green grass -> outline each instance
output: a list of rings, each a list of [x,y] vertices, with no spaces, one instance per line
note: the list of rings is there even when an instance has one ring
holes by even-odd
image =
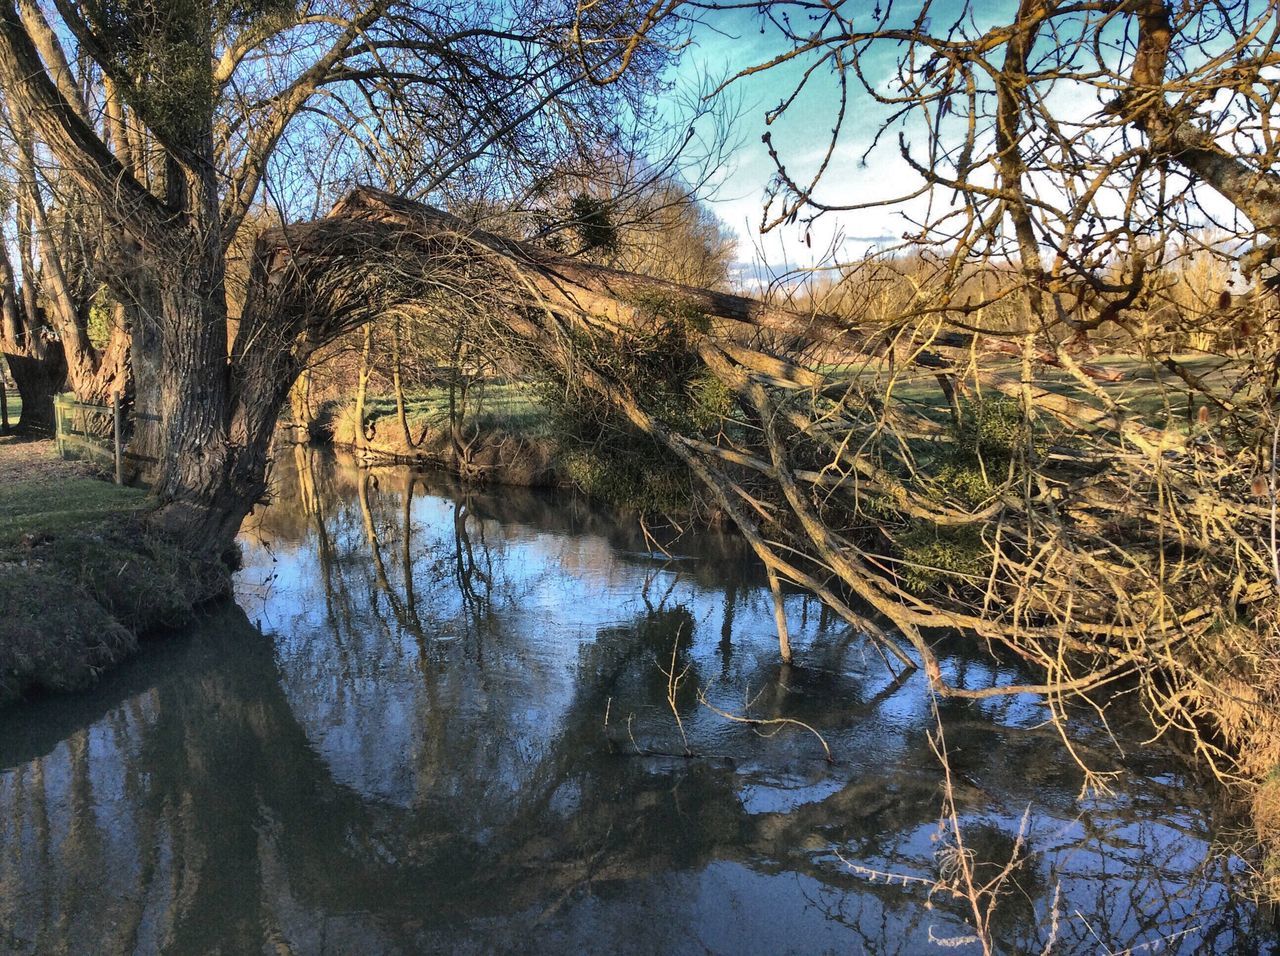
[[[1126,411],[1133,419],[1154,428],[1171,428],[1184,432],[1189,429],[1194,412],[1188,414],[1188,395],[1196,409],[1207,402],[1173,372],[1160,365],[1137,356],[1104,355],[1095,359],[1081,360],[1083,364],[1113,369],[1122,373],[1120,382],[1097,382],[1103,392]],[[927,369],[898,367],[892,394],[894,401],[917,411],[940,424],[948,420],[948,405],[934,375]],[[1251,399],[1249,394],[1229,396],[1230,384],[1240,368],[1228,358],[1200,353],[1173,356],[1180,364],[1218,394],[1231,397],[1239,405]],[[1081,385],[1064,370],[1040,366],[1035,369],[1035,384],[1051,392],[1096,406],[1098,400],[1087,394]],[[858,379],[869,385],[879,375],[881,388],[888,380],[888,363],[881,360],[870,360],[857,366],[844,376]],[[1016,359],[988,356],[983,367],[987,371],[1004,370],[1016,372],[1020,366]],[[839,367],[830,366],[819,369],[837,379],[842,377]]]
[[[491,383],[472,389],[465,424],[504,429],[509,432],[527,435],[539,434],[549,421],[549,409],[541,399],[536,386],[526,383]],[[406,414],[412,424],[419,428],[428,423],[443,425],[448,421],[449,397],[447,388],[434,388],[405,396]],[[394,419],[396,409],[394,396],[379,396],[366,399],[366,415],[369,420]]]
[[[17,482],[0,488],[0,548],[15,545],[25,535],[58,537],[68,533],[111,524],[145,510],[148,505],[145,490],[119,486],[101,480],[78,477],[52,480]]]
[[[0,617],[0,707],[34,689],[62,691],[86,688],[106,669],[135,651],[140,634],[186,623],[197,605],[229,592],[229,572],[220,562],[189,554],[180,543],[149,532],[144,522],[130,520],[150,506],[145,492],[89,478],[76,477],[0,484],[0,606],[6,610]]]
[[[1171,426],[1185,431],[1189,425],[1188,396],[1192,398],[1195,408],[1205,404],[1204,397],[1191,391],[1188,385],[1172,371],[1139,358],[1115,357],[1100,359],[1096,364],[1118,370],[1125,376],[1121,382],[1103,384],[1104,391],[1133,415],[1145,423],[1157,427]],[[1236,363],[1226,358],[1197,353],[1173,357],[1189,372],[1200,379],[1217,394],[1229,397],[1230,385],[1240,370]],[[1235,396],[1236,401],[1247,400],[1247,396]]]
[[[1153,427],[1188,428],[1187,385],[1172,372],[1139,357],[1120,355],[1103,356],[1085,363],[1118,370],[1123,376],[1122,381],[1098,383],[1104,392],[1138,420]],[[501,428],[518,434],[539,435],[550,425],[550,411],[534,385],[518,382],[486,385],[474,392],[466,423]],[[893,391],[894,401],[909,406],[941,424],[949,420],[949,408],[935,377],[927,369],[899,367]],[[448,421],[448,389],[436,388],[406,396],[406,411],[411,422],[419,426]],[[1222,392],[1234,368],[1231,360],[1198,352],[1175,357],[1191,372]],[[1095,402],[1066,371],[1041,367],[1036,370],[1036,383],[1050,391],[1091,403]],[[869,382],[878,375],[887,380],[888,365],[876,359],[846,370],[830,365],[817,369],[836,378],[853,377]],[[395,417],[395,403],[391,395],[368,398],[367,411],[370,420]],[[1018,370],[1018,360],[1003,357],[989,361],[988,367]],[[1205,401],[1197,397],[1197,407]]]
[[[11,428],[17,425],[21,416],[22,406],[22,402],[20,397],[16,391],[10,390],[7,393],[7,401],[8,423]]]

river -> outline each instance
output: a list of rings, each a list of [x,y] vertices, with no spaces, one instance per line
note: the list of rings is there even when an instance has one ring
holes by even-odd
[[[738,538],[714,532],[653,531],[572,496],[505,488],[467,492],[445,477],[401,468],[359,469],[327,452],[298,447],[277,463],[272,500],[245,523],[236,600],[146,650],[87,694],[45,699],[0,712],[0,952],[29,953],[972,953],[969,902],[935,886],[957,838],[943,811],[943,772],[929,740],[937,725],[921,674],[896,675],[881,654],[800,592],[786,597],[798,666],[780,667],[767,583]],[[1052,938],[1056,952],[1265,952],[1276,934],[1246,899],[1245,864],[1225,848],[1239,825],[1216,790],[1190,775],[1122,700],[1103,723],[1089,710],[1072,718],[1072,744],[1082,757],[1117,773],[1109,794],[1077,799],[1083,779],[1035,698],[940,703],[960,837],[981,883],[1019,854],[990,922],[1002,952],[1038,953]],[[1025,679],[964,640],[939,645],[946,677],[966,687]]]

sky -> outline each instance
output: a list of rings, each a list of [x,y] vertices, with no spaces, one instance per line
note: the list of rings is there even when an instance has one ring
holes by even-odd
[[[795,88],[809,60],[778,66],[735,82],[728,90],[742,111],[737,130],[742,141],[713,181],[714,191],[708,205],[739,236],[739,261],[750,264],[762,256],[775,267],[785,262],[805,266],[819,259],[833,243],[849,254],[899,241],[907,224],[898,210],[876,209],[847,214],[829,214],[810,226],[800,223],[776,228],[764,236],[760,231],[766,188],[776,168],[760,138],[767,129],[790,173],[810,172],[828,145],[838,109],[839,91],[835,74],[825,65],[813,76],[796,102],[773,125],[766,125],[765,114]],[[864,166],[860,159],[878,125],[874,120],[881,108],[853,89],[842,134],[821,194],[833,202],[857,202],[906,192],[918,185],[918,178],[897,158],[896,149],[879,149]],[[746,67],[766,61],[786,48],[772,27],[762,34],[757,16],[751,11],[720,14],[695,28],[694,42],[680,63],[680,82],[694,84],[726,77]],[[887,79],[893,68],[892,51],[886,46],[881,76]],[[903,19],[914,19],[920,5],[907,3],[900,6]],[[950,0],[946,5],[956,10],[958,4]]]
[[[781,65],[735,82],[730,88],[743,107],[737,130],[742,140],[713,180],[709,206],[739,237],[739,263],[767,261],[775,272],[782,263],[802,267],[818,261],[834,245],[846,260],[870,249],[896,245],[911,226],[903,211],[922,213],[926,200],[922,198],[895,209],[882,208],[827,214],[809,228],[803,221],[760,234],[765,191],[775,168],[760,137],[767,129],[794,179],[803,180],[828,145],[840,98],[836,73],[826,64],[815,71],[804,92],[781,119],[766,127],[765,113],[793,90],[810,60]],[[919,155],[926,141],[922,129],[910,120],[892,129],[864,164],[861,158],[887,113],[851,81],[849,106],[837,149],[818,195],[832,203],[851,203],[903,195],[920,186],[920,181],[898,154],[897,137],[900,129]],[[789,47],[772,26],[763,32],[753,9],[712,14],[694,29],[693,40],[676,73],[681,84],[693,86],[769,60]],[[1057,85],[1050,95],[1055,115],[1080,120],[1099,114],[1104,96],[1093,87]],[[1012,21],[1015,0],[969,0],[970,33]],[[864,66],[879,89],[888,90],[902,48],[886,42]],[[928,8],[935,36],[960,14],[963,0],[936,0]],[[871,9],[887,0],[847,0],[841,6],[857,26],[871,27]],[[894,3],[891,25],[911,24],[921,12],[920,2]],[[1230,216],[1230,210],[1208,197],[1215,214]],[[935,204],[949,202],[945,193],[934,197]]]

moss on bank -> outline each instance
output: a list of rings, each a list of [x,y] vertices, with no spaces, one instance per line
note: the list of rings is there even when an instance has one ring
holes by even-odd
[[[185,622],[198,604],[229,592],[229,574],[223,566],[192,558],[181,547],[148,531],[142,520],[148,506],[145,493],[88,478],[66,478],[54,480],[18,482],[0,487],[0,704],[7,703],[34,689],[60,691],[81,689],[92,683],[103,670],[133,653],[142,634]]]

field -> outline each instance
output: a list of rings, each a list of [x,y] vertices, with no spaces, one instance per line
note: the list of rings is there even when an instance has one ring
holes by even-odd
[[[1087,395],[1084,386],[1064,370],[1039,365],[1034,372],[1034,384],[1054,393],[1101,407],[1101,395],[1118,406],[1124,413],[1151,427],[1186,432],[1195,421],[1200,407],[1207,399],[1193,392],[1179,375],[1164,366],[1134,356],[1112,355],[1089,360],[1083,364],[1119,373],[1119,381],[1096,381],[1098,396]],[[893,400],[940,423],[948,417],[948,404],[935,375],[926,368],[898,369],[892,380]],[[1173,357],[1183,369],[1219,396],[1239,403],[1250,398],[1249,392],[1231,395],[1233,383],[1242,370],[1238,362],[1227,357],[1202,353],[1186,353]],[[882,393],[891,380],[887,363],[878,360],[848,369],[858,381]],[[980,356],[983,373],[1004,372],[1016,375],[1020,367],[1016,360]],[[839,378],[839,368],[830,365],[822,370]],[[980,394],[969,382],[967,387],[971,397]]]
[[[465,427],[491,431],[499,431],[531,438],[544,436],[549,430],[549,408],[542,400],[535,385],[521,382],[507,383],[489,383],[472,387],[464,420]],[[449,423],[449,395],[447,389],[440,387],[405,396],[406,415],[412,431],[416,434],[426,427],[441,428]],[[366,399],[366,420],[377,433],[388,434],[395,430],[396,403],[393,396],[377,396]]]

